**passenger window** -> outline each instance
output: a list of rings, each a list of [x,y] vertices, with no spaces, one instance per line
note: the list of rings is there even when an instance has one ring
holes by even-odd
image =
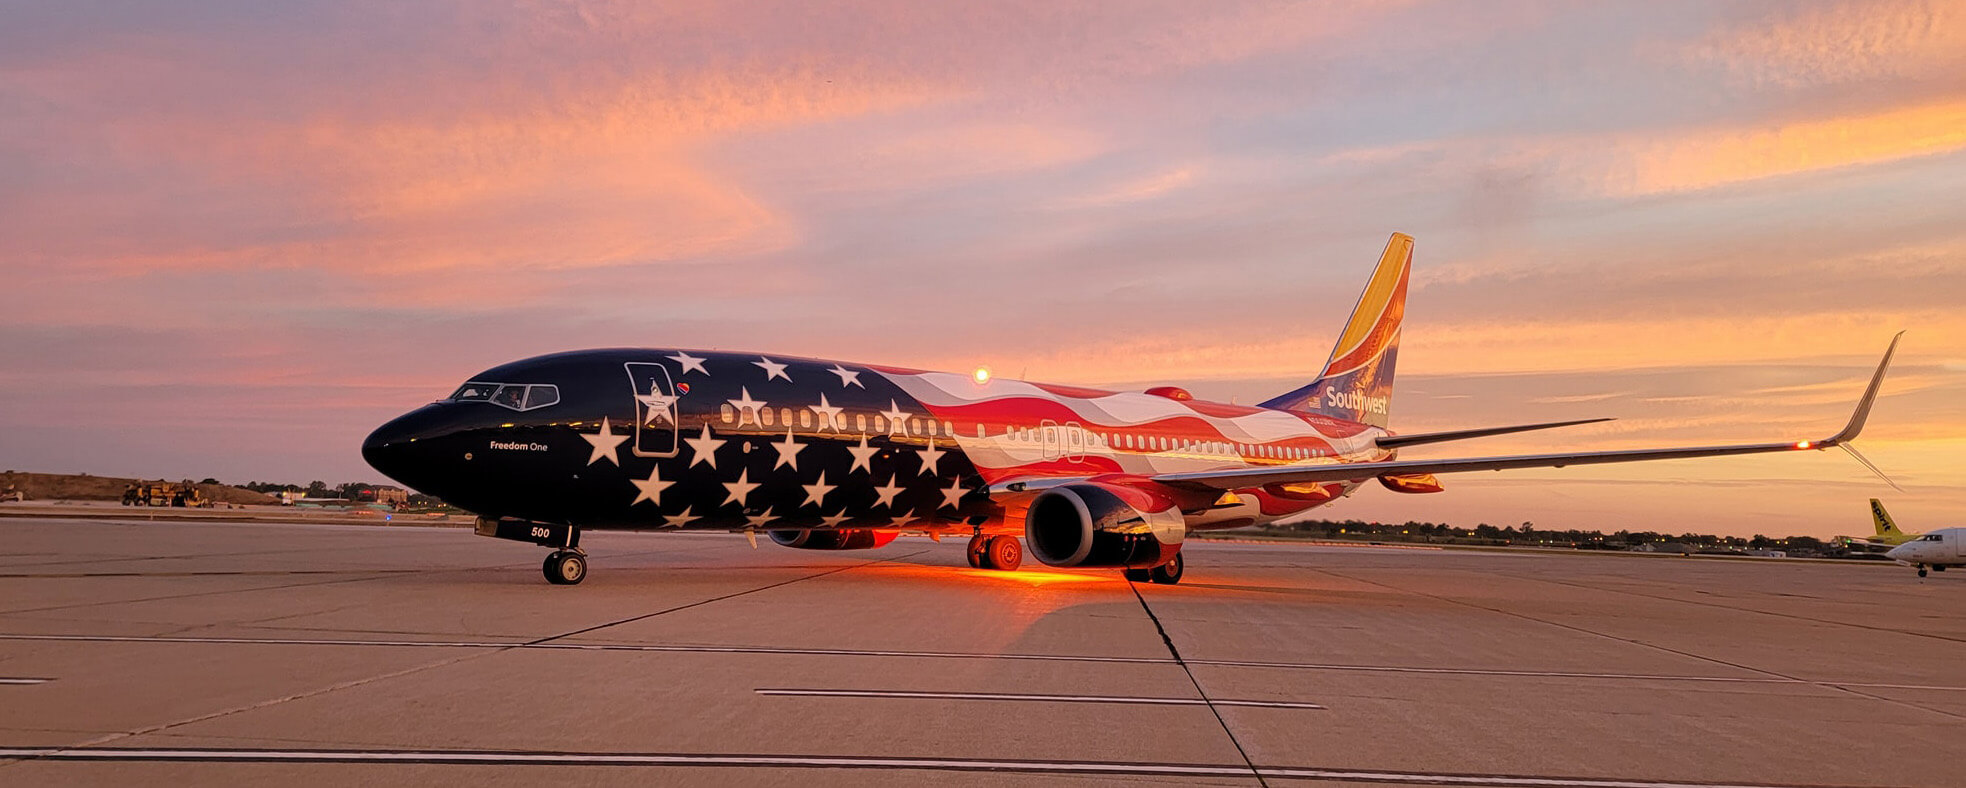
[[[731,423],[735,417],[735,408],[729,404],[725,404],[720,407],[720,412],[721,420],[726,424]]]
[[[758,417],[762,426],[773,426],[775,422],[775,412],[771,409],[767,407],[758,409]]]
[[[801,410],[798,415],[799,428],[804,429],[810,429],[812,424],[812,412],[808,410]]]
[[[779,411],[780,422],[784,425],[789,428],[793,425],[793,417],[791,409],[782,407]]]
[[[531,385],[529,389],[529,393],[524,407],[528,410],[557,404],[560,399],[556,385]]]
[[[867,429],[866,414],[855,414],[854,419],[855,427],[856,431],[864,433]]]
[[[874,416],[875,431],[878,433],[885,433],[889,432],[886,416]]]

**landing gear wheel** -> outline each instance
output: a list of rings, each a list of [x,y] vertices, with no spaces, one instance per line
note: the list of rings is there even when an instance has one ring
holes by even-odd
[[[549,555],[543,564],[543,571],[547,580],[552,584],[565,585],[577,585],[584,579],[587,571],[585,556],[577,552],[559,551]]]
[[[984,561],[987,568],[1008,571],[1014,570],[1020,567],[1023,550],[1016,537],[999,535],[989,538]]]
[[[1123,575],[1128,582],[1139,583],[1151,582],[1151,569],[1141,568],[1129,568],[1123,570]]]
[[[1173,559],[1149,570],[1151,583],[1173,585],[1179,582],[1184,572],[1184,562],[1180,554],[1176,553]]]
[[[1924,567],[1919,567],[1917,570],[1917,576],[1921,578],[1927,577],[1929,571]]]
[[[1942,572],[1946,571],[1947,566],[1943,565],[1934,565],[1931,567],[1932,571]]]
[[[966,549],[968,562],[972,568],[984,568],[988,550],[989,537],[977,535],[970,540]]]

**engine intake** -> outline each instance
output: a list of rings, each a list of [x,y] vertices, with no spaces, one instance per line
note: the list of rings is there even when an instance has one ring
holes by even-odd
[[[775,530],[770,532],[771,540],[780,545],[793,548],[812,550],[846,550],[871,549],[884,546],[895,539],[899,532],[889,530],[879,531],[872,529],[802,529],[798,530]]]
[[[1035,496],[1026,515],[1026,542],[1031,554],[1047,565],[1062,567],[1107,567],[1148,568],[1163,564],[1177,556],[1186,532],[1185,519],[1177,507],[1138,490],[1083,482],[1054,488]]]

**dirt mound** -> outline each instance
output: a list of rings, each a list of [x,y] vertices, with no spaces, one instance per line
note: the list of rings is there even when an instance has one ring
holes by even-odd
[[[31,500],[120,500],[126,488],[139,480],[130,478],[82,475],[30,473],[9,471],[0,474],[0,494],[20,490]],[[205,499],[224,504],[274,504],[278,501],[271,496],[232,486],[213,484],[196,484],[197,488]]]

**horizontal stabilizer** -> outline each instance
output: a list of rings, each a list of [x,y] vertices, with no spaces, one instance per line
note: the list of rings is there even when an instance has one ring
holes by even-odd
[[[1382,436],[1375,443],[1382,448],[1391,449],[1406,446],[1462,440],[1523,432],[1610,421],[1612,417],[1588,419],[1440,432]]]

